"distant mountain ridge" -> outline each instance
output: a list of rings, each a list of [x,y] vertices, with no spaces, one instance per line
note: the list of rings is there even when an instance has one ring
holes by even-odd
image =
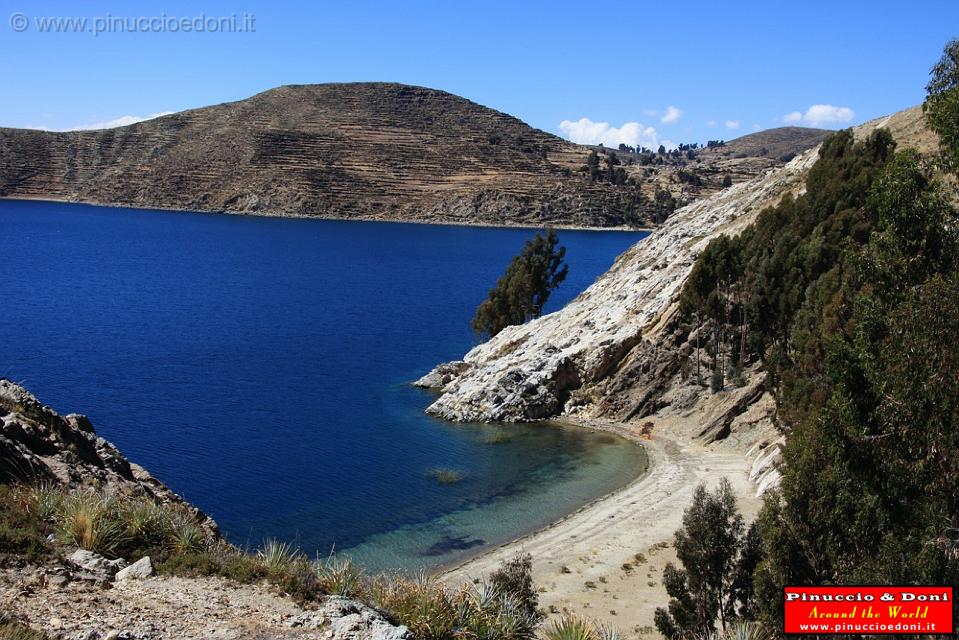
[[[505,225],[610,226],[647,226],[652,218],[652,194],[636,186],[591,180],[581,171],[590,150],[531,127],[513,117],[443,91],[389,82],[282,86],[239,101],[185,111],[114,129],[62,132],[0,128],[0,197],[75,201],[137,207],[280,215]],[[649,178],[632,172],[640,182]]]

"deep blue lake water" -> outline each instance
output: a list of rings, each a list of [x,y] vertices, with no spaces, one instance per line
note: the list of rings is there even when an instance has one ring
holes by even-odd
[[[291,541],[310,554],[348,553],[375,569],[433,567],[522,535],[631,480],[646,463],[641,448],[611,436],[551,425],[522,426],[450,425],[423,414],[432,396],[407,384],[439,362],[459,358],[475,341],[468,322],[487,291],[534,230],[326,221],[162,212],[52,203],[0,201],[0,251],[8,271],[0,281],[0,375],[20,382],[61,413],[82,412],[127,455],[215,518],[233,543],[255,546],[268,536]],[[582,291],[643,233],[559,231],[571,275],[551,299],[548,310],[554,310]],[[465,476],[456,484],[440,484],[430,473],[436,468],[455,468]]]

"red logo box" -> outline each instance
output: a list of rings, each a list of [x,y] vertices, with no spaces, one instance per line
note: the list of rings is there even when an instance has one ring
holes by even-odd
[[[862,634],[875,635],[898,634],[953,634],[953,586],[787,586],[783,588],[784,610],[784,633],[809,635],[826,634]]]

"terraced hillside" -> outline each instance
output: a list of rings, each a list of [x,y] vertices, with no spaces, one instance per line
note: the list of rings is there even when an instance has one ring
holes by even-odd
[[[59,199],[147,207],[356,218],[408,219],[484,223],[551,223],[603,226],[642,223],[628,190],[611,185],[589,183],[567,168],[582,164],[585,152],[561,139],[528,126],[515,118],[441,91],[401,85],[376,83],[284,86],[238,102],[191,110],[116,129],[62,133],[0,128],[0,197]]]
[[[0,127],[0,197],[77,201],[143,207],[264,214],[512,225],[646,226],[654,216],[653,194],[641,174],[625,186],[589,179],[582,170],[590,150],[531,127],[510,116],[442,91],[396,84],[368,83],[283,86],[240,101],[187,111],[116,129],[62,133]]]

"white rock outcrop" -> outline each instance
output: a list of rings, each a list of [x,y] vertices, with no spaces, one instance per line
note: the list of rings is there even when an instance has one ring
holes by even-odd
[[[664,320],[674,306],[696,259],[710,240],[724,233],[736,233],[752,221],[761,209],[776,203],[785,193],[801,191],[805,175],[818,156],[818,147],[800,155],[786,165],[677,210],[662,226],[625,252],[597,282],[561,310],[523,325],[510,327],[466,354],[462,361],[441,365],[418,381],[417,385],[439,389],[441,395],[427,410],[431,414],[454,421],[531,421],[564,414],[571,394],[608,376],[633,348],[663,330]]]

